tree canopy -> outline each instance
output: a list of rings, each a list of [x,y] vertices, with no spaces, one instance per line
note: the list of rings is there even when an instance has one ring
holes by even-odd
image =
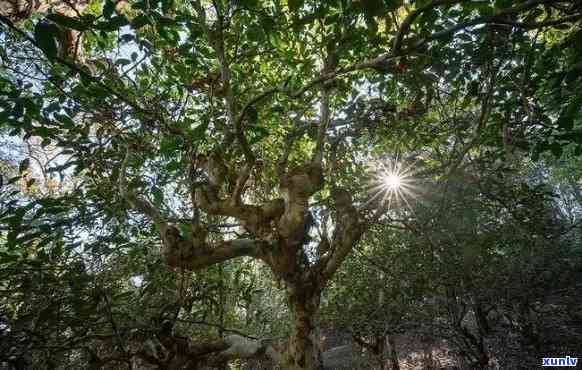
[[[265,359],[286,369],[332,369],[330,355],[323,354],[319,333],[322,326],[346,332],[384,365],[386,359],[399,368],[393,335],[412,331],[450,340],[469,367],[486,368],[496,359],[504,369],[512,366],[489,341],[498,322],[505,320],[536,351],[533,366],[547,350],[569,348],[582,338],[580,331],[572,333],[568,343],[544,343],[541,307],[559,293],[563,303],[549,315],[565,322],[577,322],[572,292],[580,283],[580,247],[582,123],[582,4],[574,0],[361,0],[357,1],[245,0],[39,0],[0,3],[0,138],[0,228],[0,333],[3,365],[19,368],[220,368],[253,359]]]

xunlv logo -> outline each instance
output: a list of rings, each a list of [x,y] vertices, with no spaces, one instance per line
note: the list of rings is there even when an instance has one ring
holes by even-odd
[[[543,358],[542,361],[543,361],[542,366],[560,366],[575,367],[577,364],[578,358],[572,358],[569,356],[565,356],[567,357],[547,358]]]

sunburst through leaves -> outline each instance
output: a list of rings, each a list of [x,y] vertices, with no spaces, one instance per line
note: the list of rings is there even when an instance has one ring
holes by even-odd
[[[372,183],[369,190],[370,196],[368,203],[376,202],[389,209],[393,205],[400,205],[404,203],[410,208],[408,200],[414,196],[413,171],[413,165],[409,165],[394,159],[379,161],[375,162],[371,165],[372,179]]]

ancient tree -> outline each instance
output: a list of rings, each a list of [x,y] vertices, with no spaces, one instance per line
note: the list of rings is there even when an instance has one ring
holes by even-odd
[[[206,344],[167,335],[165,345],[184,355],[211,361],[208,355],[224,358],[267,356],[289,369],[322,369],[321,355],[314,336],[322,291],[367,230],[383,217],[387,205],[367,192],[366,163],[374,158],[369,147],[382,148],[375,135],[387,133],[394,121],[413,125],[431,110],[432,97],[449,82],[443,63],[462,63],[466,55],[446,55],[450,60],[436,60],[439,48],[464,41],[477,43],[484,62],[476,71],[492,81],[496,55],[516,34],[524,44],[538,31],[580,24],[582,9],[576,1],[553,1],[545,0],[476,2],[458,0],[325,2],[242,1],[140,1],[123,6],[107,0],[87,14],[88,4],[3,2],[0,21],[13,42],[10,56],[18,56],[18,44],[45,53],[36,73],[53,75],[40,87],[31,87],[30,104],[23,100],[30,124],[18,127],[28,135],[41,135],[68,153],[69,161],[93,181],[94,196],[102,198],[102,207],[148,219],[159,233],[161,255],[168,267],[179,273],[198,271],[234,258],[247,257],[268,265],[285,291],[293,320],[290,338],[280,346],[234,337]],[[488,125],[494,82],[477,94],[481,114],[460,158],[449,165],[455,168]],[[400,81],[403,93],[393,101],[383,95],[393,81]],[[38,12],[49,14],[33,25],[35,32],[28,31],[20,22]],[[172,174],[162,186],[153,186],[145,179],[165,171]],[[76,55],[84,42],[90,52],[80,58]],[[232,225],[225,229],[215,228],[222,221]],[[43,105],[39,91],[44,92],[48,103]],[[54,43],[59,45],[61,51],[55,54]]]

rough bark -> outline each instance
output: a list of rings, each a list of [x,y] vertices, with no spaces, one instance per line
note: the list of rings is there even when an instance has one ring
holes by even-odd
[[[288,293],[289,305],[293,318],[293,324],[292,331],[288,346],[282,365],[287,369],[292,370],[319,370],[323,369],[323,364],[319,344],[314,336],[320,301],[320,290],[308,285],[297,285],[288,287]]]

